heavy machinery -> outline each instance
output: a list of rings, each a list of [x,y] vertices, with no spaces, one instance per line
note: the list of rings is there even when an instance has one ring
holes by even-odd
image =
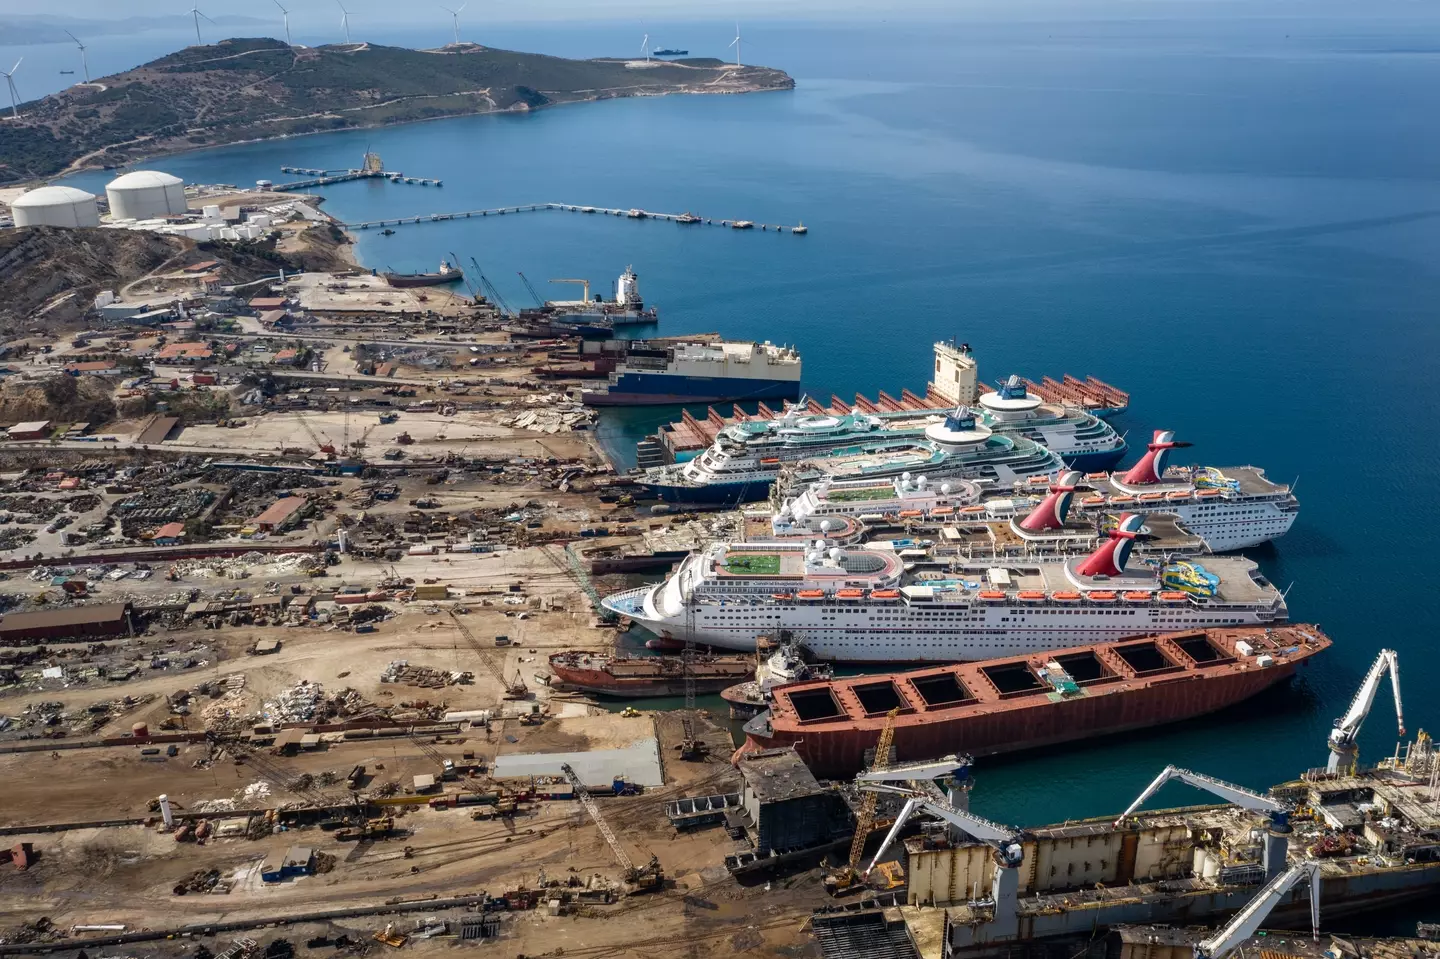
[[[477,655],[483,666],[500,682],[505,699],[522,700],[528,697],[529,690],[518,670],[514,680],[507,679],[503,670],[503,664],[495,662],[489,650],[482,646],[461,618],[451,609],[451,618],[463,637]]]
[[[1295,808],[1293,804],[1275,799],[1228,782],[1171,765],[1165,768],[1115,822],[1115,827],[1119,826],[1168,782],[1178,780],[1211,793],[1228,802],[1246,809],[1267,813],[1270,819],[1263,846],[1263,864],[1267,880],[1271,880],[1285,870],[1291,827],[1288,818]]]
[[[623,871],[624,882],[634,886],[636,892],[655,891],[663,887],[664,874],[657,857],[653,855],[644,867],[636,867],[605,820],[582,780],[569,764],[561,764],[562,771],[573,787],[576,797],[595,823]]]
[[[828,873],[822,882],[830,895],[839,895],[863,885],[863,879],[858,869],[869,834],[873,827],[878,797],[875,791],[863,791],[856,814],[855,829],[846,863]],[[889,711],[879,736],[869,771],[873,773],[884,771],[888,767],[899,706]]]
[[[337,452],[333,443],[327,442],[322,439],[309,421],[306,414],[297,412],[297,418],[305,432],[313,442],[318,452],[325,454],[330,457],[335,456]]]
[[[1390,675],[1400,736],[1405,735],[1397,656],[1394,650],[1382,649],[1367,673],[1347,712],[1336,720],[1328,739],[1330,753],[1326,770],[1332,774],[1350,770],[1355,766],[1358,758],[1357,738],[1361,727],[1368,716],[1386,671]]]
[[[1197,944],[1194,949],[1195,959],[1225,959],[1243,942],[1253,936],[1274,907],[1303,879],[1308,881],[1309,886],[1313,940],[1319,942],[1321,884],[1319,863],[1308,860],[1299,862],[1274,877],[1224,926],[1217,930],[1215,934]]]

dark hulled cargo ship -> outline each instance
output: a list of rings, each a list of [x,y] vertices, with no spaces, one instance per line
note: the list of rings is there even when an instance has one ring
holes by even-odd
[[[982,756],[1027,749],[1189,719],[1233,705],[1291,677],[1297,665],[1329,646],[1331,641],[1314,625],[1289,625],[1273,628],[1227,628],[1155,635],[1041,653],[905,672],[790,685],[773,689],[770,709],[745,724],[746,740],[739,752],[793,745],[818,777],[848,779],[863,768],[865,751],[874,748],[889,711],[898,707],[894,741],[897,762],[922,761],[955,752]]]
[[[596,653],[563,652],[549,656],[549,665],[558,682],[577,689],[605,696],[632,697],[685,695],[686,663],[679,656],[653,656],[619,657]],[[719,691],[750,676],[754,668],[753,659],[745,656],[720,656],[696,653],[689,665],[689,674],[693,678],[697,692],[706,693]]]
[[[407,274],[388,272],[380,274],[388,285],[394,288],[407,288],[444,285],[463,281],[464,274],[462,269],[451,265],[448,261],[442,260],[437,271],[428,273],[417,273]]]

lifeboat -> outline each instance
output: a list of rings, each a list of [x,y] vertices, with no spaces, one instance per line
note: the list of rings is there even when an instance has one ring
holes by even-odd
[[[790,593],[772,593],[772,599],[779,600],[789,600],[794,598],[794,595]]]
[[[801,599],[816,599],[823,598],[824,594],[823,590],[801,590],[796,593],[796,596]]]
[[[1124,599],[1128,602],[1149,602],[1153,596],[1149,592],[1143,591],[1129,591],[1124,593]]]
[[[844,599],[856,599],[863,598],[865,590],[856,588],[846,588],[840,590],[835,594],[837,598]]]
[[[1017,593],[1017,599],[1024,601],[1042,601],[1046,598],[1046,594],[1042,591],[1027,590]]]
[[[1124,494],[1114,496],[1110,499],[1112,504],[1126,503],[1133,502],[1135,499],[1134,495]]]
[[[1209,489],[1211,490],[1200,490],[1197,495],[1202,498],[1210,498],[1222,495],[1220,490]]]
[[[982,591],[978,594],[980,599],[990,601],[1001,601],[1006,599],[1006,594],[1002,591]]]
[[[1166,500],[1177,501],[1190,498],[1190,491],[1172,491],[1166,495]]]
[[[1042,476],[1030,476],[1027,481],[1029,485],[1034,486],[1047,485],[1050,481],[1048,477]]]
[[[1144,501],[1156,501],[1164,498],[1164,494],[1160,492],[1147,492],[1139,495],[1139,500]]]
[[[924,517],[923,511],[919,510],[903,510],[898,514],[901,519]]]
[[[1093,495],[1082,498],[1082,504],[1093,506],[1103,504],[1105,501],[1105,496]]]
[[[1089,600],[1096,602],[1114,602],[1117,598],[1117,594],[1112,591],[1092,591],[1087,594]]]
[[[1163,591],[1158,594],[1158,598],[1164,602],[1183,602],[1187,600],[1188,596],[1185,592],[1179,591]]]
[[[879,590],[871,592],[871,598],[877,600],[891,600],[898,599],[900,595],[898,590],[890,589],[885,590]]]
[[[1108,474],[1102,471],[1100,472],[1092,472],[1085,475],[1085,479],[1092,481],[1102,481],[1108,478]]]
[[[1052,594],[1051,598],[1057,601],[1064,602],[1072,602],[1080,600],[1082,594],[1072,591],[1058,591]]]
[[[986,512],[986,507],[978,505],[973,505],[961,508],[960,512],[966,514],[977,514]]]
[[[778,464],[780,461],[778,457],[768,457],[760,459],[761,465],[771,465]]]
[[[951,507],[940,507],[932,510],[932,515],[937,516],[946,516],[951,515],[956,511]]]

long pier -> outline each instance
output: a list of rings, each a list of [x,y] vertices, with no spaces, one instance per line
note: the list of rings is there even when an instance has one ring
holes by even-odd
[[[308,179],[272,184],[264,188],[270,192],[288,192],[364,179],[376,179],[387,180],[391,183],[443,187],[443,181],[435,178],[410,177],[395,171],[366,171],[360,170],[330,171],[293,167],[281,167],[282,172],[293,174],[308,174],[312,176]]]
[[[612,216],[640,220],[661,220],[687,225],[719,226],[742,230],[758,230],[764,232],[803,234],[809,230],[801,224],[768,224],[740,219],[700,217],[689,213],[680,214],[648,211],[636,208],[620,209],[561,203],[536,203],[445,213],[440,213],[340,224],[343,228],[360,230],[482,217],[500,216],[534,212],[559,211],[604,216]]]

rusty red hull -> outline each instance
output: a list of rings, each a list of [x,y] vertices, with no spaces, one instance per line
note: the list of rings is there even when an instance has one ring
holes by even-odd
[[[792,744],[814,773],[823,778],[849,778],[864,767],[866,750],[874,748],[886,717],[876,696],[888,682],[901,703],[893,740],[897,761],[918,761],[955,753],[985,756],[1108,735],[1194,718],[1238,703],[1290,678],[1301,663],[1329,646],[1330,640],[1312,626],[1289,626],[1272,631],[1213,630],[1203,634],[1221,656],[1207,665],[1188,660],[1179,645],[1157,637],[1057,651],[1053,653],[892,674],[793,685],[777,689],[768,720],[762,716],[748,723],[742,752]],[[1065,695],[1049,687],[1021,692],[1003,692],[989,680],[1021,665],[1029,667],[1092,653],[1112,674],[1079,683],[1078,690]],[[929,705],[920,690],[934,690],[935,677],[954,676],[968,695],[966,703],[937,707]],[[1127,661],[1113,651],[1147,644],[1163,657],[1151,670],[1126,669]],[[827,688],[842,715],[809,720]],[[1253,656],[1236,651],[1236,641],[1252,649]],[[1180,637],[1193,645],[1200,632]],[[1267,666],[1256,661],[1268,656]]]

